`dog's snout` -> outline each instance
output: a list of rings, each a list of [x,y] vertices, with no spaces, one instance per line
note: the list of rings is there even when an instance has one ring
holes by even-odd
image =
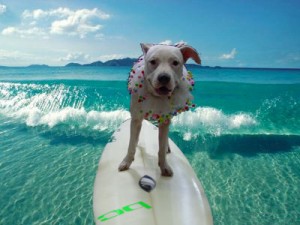
[[[165,73],[161,74],[158,76],[158,81],[163,85],[165,85],[169,83],[170,79],[171,79],[169,75]]]

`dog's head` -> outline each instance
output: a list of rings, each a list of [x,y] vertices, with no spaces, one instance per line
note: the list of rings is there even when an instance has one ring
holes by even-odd
[[[148,89],[153,95],[158,96],[170,96],[178,85],[180,81],[182,76],[183,66],[186,61],[191,57],[196,63],[200,64],[201,62],[200,58],[196,50],[189,46],[185,45],[179,48],[174,46],[166,45],[157,45],[141,44],[142,49],[144,54],[145,64],[145,78],[149,84]]]

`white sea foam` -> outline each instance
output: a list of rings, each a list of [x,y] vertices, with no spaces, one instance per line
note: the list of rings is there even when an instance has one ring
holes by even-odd
[[[71,128],[84,128],[101,131],[106,130],[114,131],[121,123],[123,121],[130,118],[130,113],[126,110],[121,108],[117,109],[96,111],[92,109],[88,110],[83,106],[86,99],[86,96],[78,90],[69,88],[63,85],[50,86],[46,85],[42,85],[5,83],[1,83],[0,102],[0,113],[7,116],[23,121],[26,125],[31,127],[40,126],[48,126],[50,129],[59,125],[65,125]]]
[[[247,113],[243,113],[231,114],[227,115],[220,110],[214,108],[208,107],[199,107],[192,111],[188,111],[181,114],[173,118],[172,123],[173,129],[183,132],[183,139],[188,141],[196,137],[201,134],[206,134],[208,133],[213,135],[218,136],[222,134],[231,133],[237,131],[244,128],[248,128],[256,125],[257,123],[254,117]]]
[[[83,108],[77,109],[78,108],[66,107],[59,110],[46,113],[43,112],[36,107],[32,108],[25,108],[20,110],[15,113],[16,117],[20,118],[24,120],[27,126],[32,126],[30,127],[45,125],[51,128],[60,125],[66,125],[71,128],[89,128],[89,129],[102,131],[107,130],[113,130],[117,128],[122,122],[130,117],[130,113],[124,109],[120,109],[111,111],[87,111]]]

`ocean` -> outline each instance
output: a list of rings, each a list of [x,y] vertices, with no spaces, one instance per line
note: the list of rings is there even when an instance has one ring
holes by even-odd
[[[130,97],[127,90],[127,78],[130,67],[23,67],[9,68],[1,67],[0,75],[0,225],[23,224],[29,225],[56,224],[93,224],[92,196],[97,165],[104,147],[110,140],[112,134],[124,120],[130,117],[129,110]],[[300,70],[260,69],[191,68],[196,82],[193,92],[196,106],[193,110],[181,114],[173,119],[170,129],[170,137],[181,149],[191,164],[202,184],[210,204],[215,225],[300,225]]]

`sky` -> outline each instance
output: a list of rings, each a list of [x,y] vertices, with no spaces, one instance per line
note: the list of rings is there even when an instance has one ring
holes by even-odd
[[[46,64],[52,66],[61,66],[70,62],[83,63],[89,63],[100,60],[104,61],[127,57],[136,58],[141,55],[140,43],[162,43],[173,44],[183,41],[197,50],[201,57],[203,66],[255,67],[282,68],[300,68],[300,0],[186,0],[182,1],[170,0],[50,0],[0,0],[0,65],[9,66],[24,66],[32,64]]]

